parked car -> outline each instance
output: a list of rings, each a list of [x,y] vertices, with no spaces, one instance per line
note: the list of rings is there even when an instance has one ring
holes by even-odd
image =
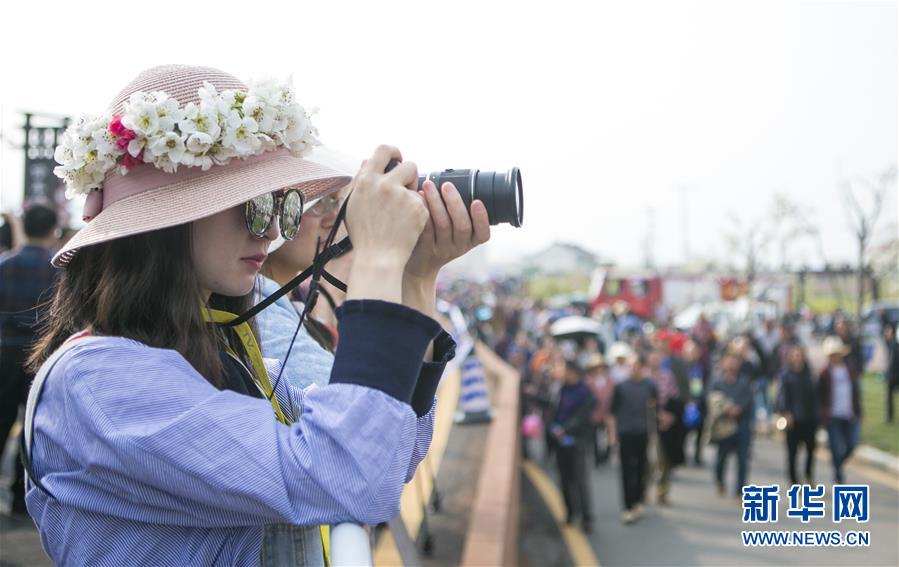
[[[860,328],[860,333],[863,337],[878,338],[882,337],[882,327],[883,323],[888,323],[894,326],[899,325],[899,301],[878,301],[867,307],[863,310]]]
[[[882,372],[886,361],[886,355],[882,337],[882,331],[884,323],[895,326],[899,325],[899,301],[878,301],[863,309],[859,332],[862,341],[863,357],[869,370]]]

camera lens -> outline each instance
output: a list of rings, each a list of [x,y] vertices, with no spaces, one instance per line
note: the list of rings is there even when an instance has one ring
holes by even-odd
[[[513,168],[505,173],[474,170],[460,170],[448,169],[441,172],[434,172],[419,178],[419,188],[426,179],[431,179],[438,188],[446,182],[454,183],[468,209],[474,200],[482,200],[487,211],[490,225],[507,223],[519,228],[523,221],[523,192],[520,172],[518,168]]]
[[[419,176],[418,186],[420,190],[425,180],[430,179],[438,188],[447,182],[451,182],[460,194],[468,210],[473,200],[481,200],[485,206],[490,224],[494,225],[508,223],[515,227],[521,227],[523,220],[523,191],[520,170],[516,167],[504,172],[492,172],[464,169],[465,170],[448,169],[441,172],[432,172],[425,176]],[[399,163],[395,160],[391,160],[384,172],[389,171]]]
[[[504,173],[474,171],[474,199],[481,199],[486,205],[491,225],[507,223],[519,228],[523,220],[523,206],[521,176],[518,168],[514,168]]]

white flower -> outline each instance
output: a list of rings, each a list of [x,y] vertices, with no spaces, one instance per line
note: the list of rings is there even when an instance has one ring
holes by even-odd
[[[209,170],[215,163],[212,157],[208,155],[196,155],[189,153],[185,153],[181,163],[189,167],[200,167],[204,171]]]
[[[196,132],[187,137],[186,147],[190,153],[197,155],[206,153],[212,146],[215,141],[213,137],[206,133],[202,132]]]
[[[203,86],[198,89],[198,93],[200,100],[206,102],[210,104],[214,104],[218,96],[217,88],[209,82],[204,80]]]
[[[260,149],[261,143],[255,135],[258,131],[258,125],[255,120],[249,117],[241,117],[237,111],[233,110],[229,115],[226,123],[225,132],[221,142],[223,146],[235,152],[241,157],[255,154]]]
[[[129,154],[133,157],[137,157],[143,149],[145,145],[146,139],[142,137],[138,137],[133,139],[128,143],[127,150]]]
[[[290,150],[292,155],[299,157],[303,155],[307,149],[318,144],[317,137],[317,131],[311,123],[308,117],[301,106],[294,103],[289,106],[287,114],[288,118],[288,122],[286,127],[283,131],[275,133],[274,137],[277,142]]]
[[[182,134],[190,134],[199,132],[207,135],[214,139],[219,137],[221,130],[219,123],[219,114],[214,104],[202,100],[199,106],[194,103],[189,103],[185,108],[183,118],[178,124],[178,128]]]
[[[246,97],[242,104],[242,112],[243,116],[252,118],[258,125],[259,132],[268,132],[272,131],[276,116],[278,111],[277,107],[270,104],[264,99],[251,94]]]
[[[177,170],[177,164],[181,162],[184,156],[186,150],[184,140],[181,135],[174,132],[169,132],[155,138],[151,139],[147,146],[147,149],[154,159],[154,164],[167,163],[164,158],[173,164]]]
[[[188,136],[186,145],[187,151],[182,158],[181,163],[190,167],[200,167],[205,171],[211,168],[214,163],[212,157],[208,154],[213,147],[214,141],[212,137],[205,133],[201,132],[197,132]]]
[[[154,166],[162,170],[167,173],[176,173],[178,166],[178,162],[174,161],[167,155],[163,155],[155,158],[153,161]]]
[[[124,106],[124,111],[121,120],[122,124],[127,128],[134,131],[139,136],[148,137],[152,136],[158,132],[160,126],[159,117],[156,104],[152,97],[140,92],[131,95],[128,102]]]
[[[219,111],[223,114],[228,114],[230,110],[237,110],[240,106],[240,101],[237,100],[239,96],[243,100],[244,95],[233,90],[226,90],[219,93],[217,102]]]
[[[162,91],[155,91],[153,95],[155,102],[159,126],[159,130],[163,132],[169,132],[174,130],[176,124],[183,119],[184,113],[179,107],[178,101]]]
[[[277,149],[278,144],[272,137],[267,134],[263,133],[257,133],[256,137],[260,144],[260,147],[264,153],[264,151],[269,151]]]
[[[248,96],[256,97],[270,104],[274,104],[279,99],[282,88],[274,79],[269,78],[259,81],[254,81],[249,84]]]
[[[65,180],[67,185],[67,197],[87,193],[92,189],[100,187],[108,174],[116,168],[116,162],[123,152],[115,146],[115,138],[108,132],[109,116],[90,117],[83,116],[63,133],[61,144],[54,151],[54,157],[60,165],[54,169],[54,173]]]

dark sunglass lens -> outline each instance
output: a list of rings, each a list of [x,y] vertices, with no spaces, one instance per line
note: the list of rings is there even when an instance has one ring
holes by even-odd
[[[263,236],[270,226],[274,215],[274,197],[270,192],[248,201],[246,205],[246,221],[248,229],[252,235],[259,237]]]
[[[281,234],[285,239],[290,240],[296,236],[299,228],[303,211],[304,200],[299,190],[290,190],[284,196],[282,204],[280,223],[281,225]]]

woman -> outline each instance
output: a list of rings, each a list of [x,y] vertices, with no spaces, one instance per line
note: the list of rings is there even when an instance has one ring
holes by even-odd
[[[616,384],[609,375],[608,365],[601,354],[595,353],[588,361],[585,366],[585,381],[590,388],[596,401],[591,417],[591,421],[593,425],[593,432],[594,468],[608,461],[610,448],[604,440],[608,440],[607,425],[612,396]]]
[[[818,425],[818,404],[815,383],[803,349],[799,344],[792,346],[789,351],[787,368],[782,372],[779,381],[778,410],[786,420],[786,439],[789,476],[792,484],[799,484],[800,480],[795,467],[800,444],[804,445],[806,454],[804,483],[813,485],[813,470],[816,441],[815,437]]]
[[[293,240],[275,243],[276,249],[271,250],[261,270],[262,275],[260,289],[262,295],[268,296],[291,281],[298,274],[312,266],[317,252],[322,252],[322,247],[335,223],[339,209],[348,193],[349,185],[335,193],[324,197],[305,210],[297,235]],[[323,279],[320,283],[322,287],[322,293],[311,312],[306,318],[303,330],[324,350],[333,352],[337,346],[336,308],[345,298],[346,294]],[[305,294],[299,289],[293,289],[290,295],[259,315],[260,332],[265,336],[268,328],[277,329],[283,333],[272,348],[277,349],[291,337],[304,307]],[[349,251],[327,263],[328,272],[345,281],[351,266],[353,251]],[[337,241],[347,235],[341,226]],[[277,352],[270,356],[282,357],[284,352]],[[304,387],[309,384],[297,384]]]
[[[342,337],[328,385],[304,392],[275,377],[280,361],[263,361],[250,328],[226,325],[249,306],[259,269],[276,234],[293,238],[299,221],[297,191],[310,200],[347,184],[346,176],[294,155],[315,144],[314,132],[289,89],[268,83],[249,87],[216,69],[170,66],[146,70],[117,96],[109,116],[77,122],[56,154],[71,193],[88,193],[87,224],[53,259],[64,268],[46,330],[30,360],[41,371],[30,396],[26,433],[31,469],[27,506],[41,532],[42,543],[54,562],[66,564],[256,564],[263,558],[263,529],[270,524],[318,525],[349,521],[374,524],[391,518],[397,510],[402,487],[426,452],[430,437],[434,383],[418,379],[426,359],[445,363],[453,349],[432,317],[434,279],[442,263],[490,237],[484,204],[472,203],[470,220],[458,194],[444,186],[444,208],[432,183],[418,196],[416,166],[406,162],[384,175],[389,159],[402,159],[396,148],[380,146],[355,177],[346,222],[358,256],[349,275],[347,301],[339,313]],[[302,560],[322,564],[322,557],[308,554]]]
[[[819,413],[822,423],[827,429],[835,483],[845,483],[844,464],[851,456],[858,442],[862,411],[860,389],[860,378],[854,366],[846,358],[853,351],[837,336],[830,336],[823,341],[822,352],[827,358],[827,364],[820,374],[818,384]]]
[[[686,431],[683,421],[683,414],[685,405],[672,372],[662,366],[666,354],[659,350],[652,350],[648,356],[648,365],[649,377],[656,387],[657,399],[657,424],[658,430],[657,459],[659,476],[657,484],[657,501],[660,506],[668,506],[673,470],[685,462],[684,443]]]

